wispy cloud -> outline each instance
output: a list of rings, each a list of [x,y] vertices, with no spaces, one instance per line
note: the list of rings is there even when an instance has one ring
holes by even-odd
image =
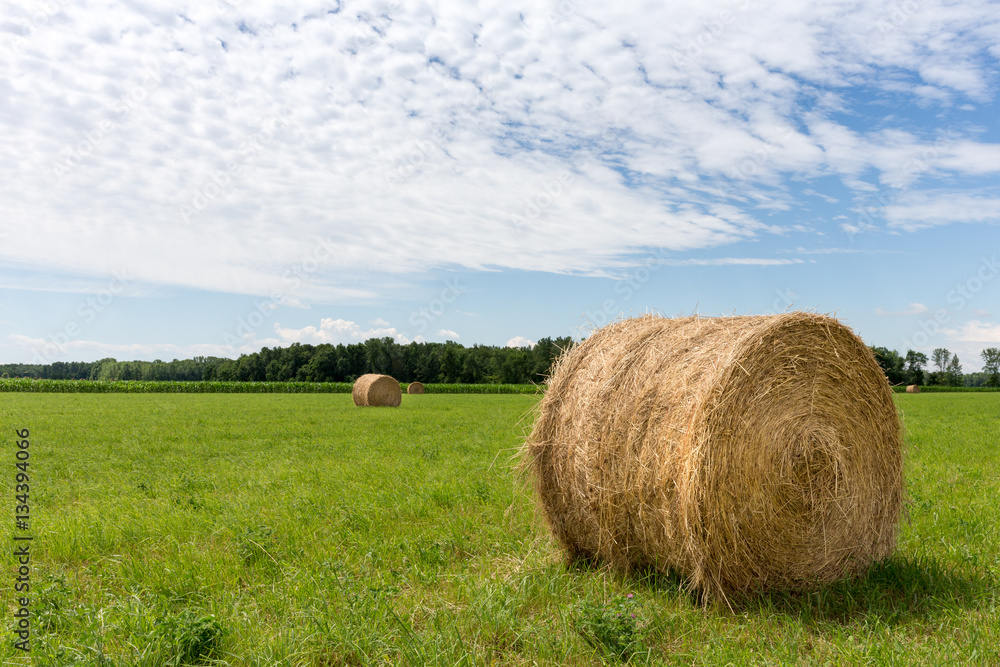
[[[1000,345],[1000,323],[985,322],[973,320],[966,323],[957,329],[945,329],[944,332],[950,339],[957,342],[974,343],[995,346]]]
[[[278,339],[258,340],[248,340],[246,345],[236,347],[222,344],[200,344],[180,345],[164,343],[140,344],[113,344],[92,340],[72,340],[55,346],[47,339],[27,336],[20,334],[11,334],[6,338],[12,346],[28,351],[29,355],[37,354],[44,349],[57,348],[50,354],[46,354],[42,360],[45,364],[55,361],[93,361],[101,358],[112,357],[121,360],[152,360],[157,358],[170,359],[178,358],[186,359],[198,356],[212,356],[232,358],[257,351],[263,346],[278,344]]]
[[[760,266],[778,266],[798,264],[803,264],[805,260],[797,259],[749,258],[731,258],[718,258],[700,259],[696,258],[682,259],[670,259],[662,260],[662,263],[669,266],[730,266],[737,265]]]
[[[779,253],[791,253],[805,255],[824,255],[847,254],[887,254],[901,252],[884,249],[879,249],[873,250],[869,249],[849,248],[838,247],[816,248],[807,248],[800,246],[793,249],[786,249],[778,250]]]
[[[282,345],[289,345],[296,342],[314,344],[328,343],[333,344],[345,344],[361,342],[371,338],[378,338],[389,337],[400,343],[405,344],[411,342],[408,338],[399,332],[393,327],[384,326],[376,328],[365,329],[352,321],[341,319],[323,318],[318,327],[312,325],[297,329],[282,327],[279,322],[274,325],[274,330]]]
[[[78,0],[58,6],[58,19],[34,25],[34,9],[14,4],[7,17],[4,59],[18,104],[0,106],[0,202],[8,225],[0,259],[73,276],[99,274],[120,260],[138,282],[264,296],[280,288],[320,237],[336,252],[294,295],[295,303],[371,301],[393,292],[405,275],[446,266],[475,270],[516,269],[604,276],[648,248],[695,252],[782,231],[768,216],[800,206],[787,182],[793,178],[832,207],[852,205],[820,191],[820,179],[837,178],[854,196],[893,183],[940,177],[948,185],[932,198],[897,202],[884,215],[896,229],[996,219],[997,195],[967,191],[962,178],[1000,173],[1000,146],[980,137],[975,128],[959,129],[926,170],[906,167],[938,141],[930,130],[888,117],[877,129],[850,126],[852,114],[875,91],[886,104],[919,102],[938,108],[989,101],[996,64],[997,11],[989,0],[923,2],[899,21],[879,3],[773,3],[763,8],[727,1],[655,5],[628,12],[608,3],[573,3],[553,21],[552,3],[390,3],[362,0],[339,12],[316,0],[285,7],[255,3],[190,5],[182,15],[170,3],[100,5]],[[690,259],[690,265],[779,265],[788,260]]]
[[[886,208],[885,215],[891,227],[912,231],[924,228],[955,223],[976,223],[1000,221],[1000,194],[978,193],[929,192],[925,193],[914,193],[901,198],[899,203]]]

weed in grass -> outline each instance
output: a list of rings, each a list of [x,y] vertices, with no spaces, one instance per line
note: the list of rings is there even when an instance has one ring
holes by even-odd
[[[576,630],[589,645],[607,657],[627,662],[643,649],[644,634],[649,624],[644,612],[633,593],[615,596],[599,606],[587,600],[578,603],[574,611]]]
[[[35,605],[34,610],[38,631],[45,633],[61,631],[73,624],[73,618],[77,612],[71,589],[64,574],[60,572],[55,574],[50,573],[36,574],[40,581],[34,584],[36,592],[34,599]]]
[[[155,498],[156,496],[152,484],[144,481],[140,481],[135,486],[136,490],[148,498]]]
[[[276,547],[273,537],[275,532],[272,527],[265,525],[257,525],[245,529],[239,539],[237,550],[242,561],[248,568],[259,565],[278,566],[278,561],[275,555]]]
[[[190,664],[205,664],[218,650],[224,634],[222,625],[214,616],[203,614],[187,608],[176,614],[167,614],[158,619],[152,634],[153,643],[159,647],[162,657],[164,667],[177,667]]]
[[[491,497],[490,485],[483,480],[476,480],[473,486],[473,496],[481,503],[485,504],[489,502]]]
[[[110,658],[99,651],[90,651],[86,653],[79,651],[69,647],[59,647],[53,652],[47,655],[41,656],[45,664],[57,665],[59,667],[116,667],[116,663]]]

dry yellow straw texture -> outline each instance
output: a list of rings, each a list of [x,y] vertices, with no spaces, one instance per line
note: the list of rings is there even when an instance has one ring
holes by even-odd
[[[835,318],[798,312],[772,316],[662,318],[645,316],[608,325],[565,354],[556,365],[523,454],[551,532],[572,557],[594,558],[627,570],[638,566],[678,572],[706,599],[759,589],[807,587],[865,569],[894,550],[903,497],[901,427],[889,384],[866,345]]]
[[[920,387],[917,385],[910,385],[906,387],[906,393],[920,393]]]
[[[401,388],[397,380],[387,375],[371,374],[366,374],[357,379],[353,388],[353,399],[356,406],[382,406],[395,407],[401,405]]]
[[[419,382],[410,382],[407,388],[407,394],[425,394],[425,388],[423,384]]]

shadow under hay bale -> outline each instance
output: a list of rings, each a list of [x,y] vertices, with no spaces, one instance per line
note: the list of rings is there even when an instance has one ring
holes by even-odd
[[[425,394],[425,388],[423,384],[417,381],[409,383],[407,390],[407,394]]]
[[[400,405],[402,392],[398,381],[388,375],[366,374],[357,379],[353,388],[353,399],[356,406],[396,407]]]
[[[807,312],[771,316],[668,319],[652,315],[621,321],[598,330],[558,360],[523,453],[543,512],[555,537],[572,558],[595,559],[626,570],[645,568],[678,572],[705,599],[754,590],[805,588],[857,573],[893,553],[903,498],[901,428],[888,382],[865,344],[837,320]]]

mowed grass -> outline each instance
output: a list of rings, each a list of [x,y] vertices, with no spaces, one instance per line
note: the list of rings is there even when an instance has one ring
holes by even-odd
[[[677,578],[642,572],[627,576],[584,565],[566,566],[535,513],[529,495],[511,468],[536,396],[405,395],[401,409],[356,409],[348,395],[7,394],[0,405],[0,421],[7,435],[8,536],[14,535],[14,428],[31,429],[32,607],[34,630],[30,663],[7,639],[1,651],[5,664],[64,665],[465,665],[731,664],[1000,664],[1000,451],[1000,394],[930,394],[897,396],[907,426],[909,510],[897,555],[863,577],[807,593],[772,592],[734,601],[734,609],[698,606]],[[4,596],[12,626],[14,563],[10,558]]]

